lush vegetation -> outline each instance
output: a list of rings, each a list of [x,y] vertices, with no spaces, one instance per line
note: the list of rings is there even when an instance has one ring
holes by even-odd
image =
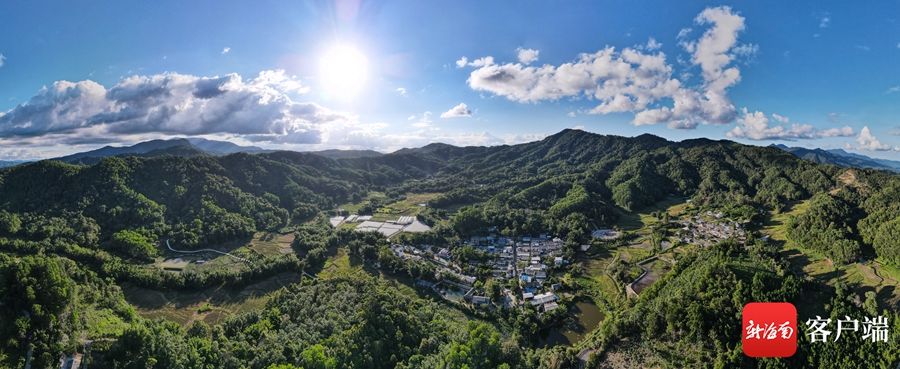
[[[46,161],[0,170],[0,367],[22,367],[28,359],[34,369],[57,366],[60,354],[90,351],[91,368],[565,368],[577,366],[579,349],[593,354],[591,366],[730,367],[887,367],[898,360],[897,340],[882,346],[849,340],[838,345],[800,343],[801,351],[790,360],[752,360],[742,356],[737,335],[740,309],[747,301],[790,301],[821,306],[823,316],[885,313],[897,328],[896,308],[874,294],[862,296],[845,286],[828,286],[788,267],[773,242],[726,243],[707,249],[689,249],[680,254],[673,268],[633,300],[616,299],[603,325],[577,348],[536,348],[540,329],[563,320],[565,311],[540,315],[533,309],[479,312],[448,305],[427,290],[412,290],[415,279],[436,280],[435,268],[396,257],[383,237],[327,227],[325,217],[342,204],[360,204],[356,212],[373,212],[403,198],[404,194],[435,194],[417,216],[434,228],[426,234],[400,234],[395,240],[449,247],[453,259],[465,265],[485,258],[480,250],[457,246],[460,239],[493,232],[508,236],[551,234],[565,239],[567,259],[574,260],[594,229],[613,227],[618,220],[668,198],[688,199],[698,208],[713,209],[754,226],[769,212],[779,212],[805,199],[808,208],[787,222],[787,239],[794,247],[828,257],[837,265],[872,259],[900,268],[900,177],[872,170],[851,170],[804,161],[778,149],[746,146],[726,141],[694,140],[673,143],[648,134],[628,139],[567,130],[539,142],[511,146],[462,148],[439,144],[378,156],[335,159],[293,152],[180,157],[116,157],[85,166]],[[262,308],[230,317],[213,326],[198,321],[185,328],[169,321],[142,319],[123,298],[120,286],[131,285],[163,291],[236,288],[286,272],[313,275],[340,249],[367,272],[317,281],[309,277],[274,294]],[[166,239],[180,249],[228,248],[261,232],[293,233],[291,253],[272,255],[244,252],[233,265],[168,272],[156,265],[165,256],[177,256],[163,245]],[[655,251],[669,235],[668,213],[658,212],[647,236]],[[622,283],[632,279],[638,270],[620,261],[604,268]],[[573,293],[586,295],[566,280],[580,272],[577,264],[560,271],[562,284]],[[498,302],[503,286],[490,279],[477,287]],[[466,272],[489,277],[490,271],[466,265]]]

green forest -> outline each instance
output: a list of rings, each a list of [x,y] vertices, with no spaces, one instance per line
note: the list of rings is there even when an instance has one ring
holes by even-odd
[[[888,172],[815,164],[776,148],[701,139],[672,142],[648,134],[629,138],[566,130],[540,141],[511,146],[463,147],[435,144],[379,156],[333,159],[309,153],[279,152],[209,156],[110,157],[86,166],[48,160],[0,170],[0,367],[59,368],[60,358],[79,353],[91,368],[252,368],[256,369],[329,368],[629,368],[895,368],[900,361],[898,286],[875,289],[838,274],[869,267],[885,280],[900,276],[900,176]],[[575,297],[593,299],[606,317],[576,345],[542,345],[547,329],[566,320],[564,308],[551,314],[525,309],[478,310],[451,304],[416,282],[436,280],[436,270],[398,257],[389,248],[395,241],[448,247],[454,260],[463,264],[485,257],[479,251],[459,246],[461,241],[491,231],[511,237],[548,233],[563,239],[566,259],[580,262],[558,267],[560,287]],[[626,243],[594,241],[591,231],[602,228],[628,229],[626,222],[673,198],[698,214],[717,212],[746,223],[750,236],[703,247],[679,241],[671,268],[633,299],[621,291],[578,282],[595,278],[588,266],[592,259],[616,252]],[[740,309],[750,301],[793,301],[803,317],[886,316],[891,324],[889,343],[873,343],[850,337],[837,343],[811,343],[802,326],[798,353],[789,359],[751,359],[741,354]],[[297,278],[266,293],[265,301],[209,323],[201,319],[179,322],[148,314],[133,301],[135,289],[182,295],[205,291],[242,291],[288,274]],[[327,220],[348,203],[363,203],[363,208],[378,209],[409,194],[438,193],[417,216],[432,228],[430,232],[386,237],[329,226]],[[174,272],[160,268],[160,261],[179,257],[186,252],[219,249],[234,253]],[[654,254],[675,231],[663,209],[647,217],[660,225],[626,234],[652,240]],[[228,245],[261,244],[260,234],[288,235],[291,241],[278,253]],[[473,267],[466,271],[489,280],[480,286],[497,302],[502,287],[489,278],[490,272]],[[796,263],[807,259],[829,268],[821,273]]]

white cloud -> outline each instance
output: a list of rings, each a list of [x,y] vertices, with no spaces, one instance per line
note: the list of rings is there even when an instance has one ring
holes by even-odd
[[[517,48],[517,57],[519,62],[526,65],[538,60],[539,56],[539,50],[533,49],[521,48]]]
[[[403,87],[399,87],[395,89],[396,92],[402,96],[406,96],[407,94],[407,90]]]
[[[469,66],[478,68],[483,67],[494,65],[494,58],[490,56],[486,56],[488,57],[484,57],[477,59],[473,60],[472,62],[467,65]]]
[[[831,128],[819,131],[818,137],[849,137],[853,136],[854,132],[852,128],[848,126],[845,126],[840,128]]]
[[[42,89],[27,102],[19,105],[0,116],[0,138],[56,137],[60,139],[87,138],[141,134],[179,134],[183,135],[224,134],[239,135],[258,142],[282,142],[289,141],[297,143],[320,142],[335,128],[347,130],[349,126],[358,125],[355,116],[331,110],[315,103],[294,101],[293,95],[309,91],[295,77],[286,75],[283,70],[261,72],[254,78],[245,80],[238,74],[210,77],[202,77],[173,73],[128,77],[109,88],[89,80],[77,82],[58,81]]]
[[[457,68],[462,68],[468,65],[468,58],[464,56],[463,56],[455,62]]]
[[[820,130],[809,124],[774,125],[770,125],[770,120],[764,113],[757,111],[751,112],[744,108],[736,126],[725,135],[730,138],[741,138],[753,140],[781,140],[814,139],[826,137],[848,137],[854,134],[853,129],[847,126],[839,128],[833,128],[824,130]],[[789,123],[790,119],[784,116],[776,114],[772,114],[773,119],[783,124]]]
[[[408,117],[408,120],[415,121],[411,126],[418,128],[428,128],[432,126],[432,112],[426,110],[419,118],[415,115]]]
[[[575,118],[576,117],[576,113],[575,111],[571,111],[566,114],[566,115],[571,118]]]
[[[638,50],[646,47],[618,49],[608,47],[593,53],[583,53],[574,61],[557,65],[531,66],[521,62],[498,64],[489,56],[464,65],[474,67],[467,81],[471,89],[492,93],[516,102],[529,103],[566,98],[586,97],[600,102],[589,113],[596,114],[631,112],[635,114],[632,124],[638,125],[668,122],[671,128],[693,128],[702,123],[722,124],[732,122],[736,116],[736,110],[727,95],[726,91],[740,80],[740,71],[731,65],[735,58],[756,49],[755,44],[736,50],[738,33],[744,29],[744,18],[724,6],[704,10],[695,20],[696,25],[709,27],[699,40],[685,40],[691,29],[684,29],[679,33],[680,43],[692,56],[691,63],[700,67],[704,82],[698,86],[687,86],[680,80],[672,76],[673,69],[662,52],[650,53]]]
[[[440,115],[441,118],[448,118],[469,117],[472,115],[472,112],[465,103],[459,103],[459,104],[451,108],[447,111]]]
[[[888,88],[885,92],[886,94],[890,94],[898,92],[900,92],[900,85],[896,85],[898,86],[893,86]]]
[[[0,54],[0,67],[3,67],[5,63],[6,58],[1,52]]]
[[[221,52],[222,55],[228,54],[231,50],[231,48],[229,47],[225,47]]]
[[[876,151],[887,151],[893,149],[890,145],[881,143],[879,139],[872,134],[868,126],[864,126],[861,130],[856,140],[859,146],[857,147],[859,150]],[[893,148],[899,150],[900,148]]]
[[[790,122],[789,118],[778,114],[776,113],[772,113],[774,114],[771,114],[774,119],[779,122],[785,124]]]
[[[827,15],[822,17],[819,20],[819,28],[828,28],[830,24],[831,20],[830,16]]]
[[[654,51],[659,49],[662,47],[662,43],[657,42],[656,38],[650,37],[647,42],[644,46],[644,49],[648,51]]]

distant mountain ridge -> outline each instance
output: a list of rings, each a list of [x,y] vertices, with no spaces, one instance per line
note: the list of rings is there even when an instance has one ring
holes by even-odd
[[[160,139],[141,142],[131,146],[124,146],[120,147],[108,146],[98,149],[74,154],[53,159],[70,163],[93,164],[107,157],[132,155],[133,156],[143,156],[147,157],[169,155],[187,157],[203,155],[211,155],[215,156],[226,155],[240,152],[253,153],[265,152],[267,150],[254,146],[243,146],[225,141],[218,141],[199,138],[177,138],[166,140]]]
[[[780,144],[774,144],[769,146],[771,146],[791,153],[800,158],[818,163],[829,164],[846,167],[866,168],[875,169],[888,170],[896,172],[900,172],[900,161],[872,158],[864,155],[847,152],[841,149],[833,149],[829,150],[819,149],[810,149],[798,147],[790,147]]]
[[[220,156],[238,153],[249,153],[253,154],[274,152],[255,146],[242,146],[231,142],[193,138],[158,139],[142,142],[129,146],[106,146],[102,148],[61,157],[53,159],[69,163],[82,164],[94,164],[107,157],[122,156],[132,156],[149,157],[169,155],[183,157],[188,157],[205,155]],[[900,172],[900,161],[874,158],[837,149],[811,149],[799,147],[791,147],[781,144],[774,144],[770,146],[790,153],[800,158],[814,162],[845,167],[867,168]],[[439,158],[446,159],[460,155],[480,155],[487,147],[460,147],[439,143],[434,143],[422,147],[401,149],[391,154],[387,154],[372,150],[345,150],[333,149],[305,152],[317,156],[335,160],[343,159],[378,158],[386,155],[425,154]],[[666,139],[648,134],[642,134],[631,139],[650,147],[658,147],[667,144]],[[677,145],[686,147],[711,144],[717,141],[701,138],[682,141]],[[18,165],[29,161],[0,161],[0,168]]]
[[[14,166],[29,162],[26,160],[0,160],[0,168],[2,168]]]
[[[371,150],[349,150],[331,149],[326,150],[316,151],[307,152],[309,153],[333,159],[344,159],[367,158],[371,158],[378,157],[384,155],[383,153],[377,151]]]

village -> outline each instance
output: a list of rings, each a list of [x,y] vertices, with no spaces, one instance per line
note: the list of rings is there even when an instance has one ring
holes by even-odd
[[[706,213],[696,215],[685,220],[673,221],[673,223],[679,225],[680,229],[677,231],[678,237],[678,241],[685,244],[695,244],[706,247],[728,239],[733,239],[739,242],[746,242],[748,235],[743,224],[726,218],[722,212],[717,212],[707,211]]]
[[[417,284],[435,291],[447,300],[480,308],[492,308],[494,301],[504,308],[532,306],[543,312],[548,312],[559,308],[557,292],[559,285],[550,282],[553,271],[569,263],[562,255],[563,243],[561,239],[544,234],[536,236],[507,237],[490,234],[486,236],[474,236],[453,247],[460,248],[470,247],[484,257],[477,260],[459,261],[453,256],[450,248],[427,245],[413,245],[393,244],[391,248],[397,256],[415,262],[432,263],[436,268],[439,281],[435,282],[420,280]],[[483,287],[487,278],[491,279],[503,286],[499,299],[490,297]],[[489,277],[481,278],[465,273],[465,270],[490,269]]]
[[[435,270],[435,280],[418,279],[416,285],[433,291],[448,301],[481,309],[534,307],[538,312],[550,312],[560,307],[560,285],[554,277],[554,273],[561,273],[572,261],[564,258],[564,240],[548,234],[515,237],[499,235],[495,227],[485,228],[485,236],[472,236],[447,246],[393,242],[390,248],[396,256],[413,263],[426,263]],[[679,244],[706,247],[727,239],[745,241],[748,234],[741,223],[729,219],[723,213],[709,211],[665,220],[665,234],[657,252],[663,252]],[[331,217],[331,226],[346,227],[362,232],[378,232],[389,239],[402,232],[426,232],[432,229],[413,215],[405,215],[389,220],[373,220],[372,215],[351,215]],[[591,233],[592,239],[604,243],[615,241],[632,232],[617,229],[596,229]],[[646,272],[623,287],[626,292],[633,286],[633,296],[656,279],[645,265],[635,264]],[[640,247],[647,242],[647,238],[639,236],[630,247]],[[474,253],[475,257],[459,257],[463,250]],[[591,246],[586,244],[579,249],[586,252]],[[490,279],[493,291],[486,287]]]

